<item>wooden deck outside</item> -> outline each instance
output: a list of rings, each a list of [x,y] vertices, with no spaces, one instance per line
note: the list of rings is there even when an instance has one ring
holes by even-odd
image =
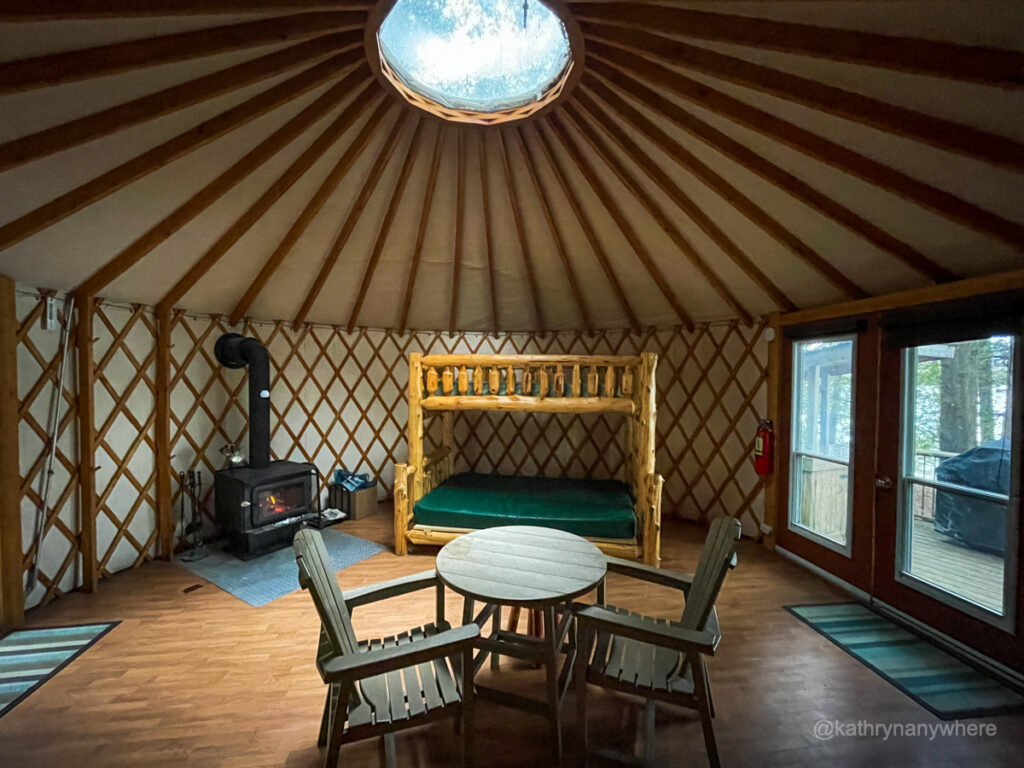
[[[910,572],[917,578],[956,594],[987,608],[1001,612],[1003,600],[1004,559],[997,555],[979,551],[956,543],[950,538],[935,531],[932,520],[914,518],[913,524]]]

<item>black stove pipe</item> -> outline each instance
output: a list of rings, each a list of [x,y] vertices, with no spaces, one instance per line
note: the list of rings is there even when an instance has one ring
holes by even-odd
[[[256,338],[234,333],[223,334],[217,341],[214,350],[216,358],[225,367],[236,369],[248,366],[249,466],[256,468],[266,468],[270,463],[270,378],[269,355],[265,346]]]

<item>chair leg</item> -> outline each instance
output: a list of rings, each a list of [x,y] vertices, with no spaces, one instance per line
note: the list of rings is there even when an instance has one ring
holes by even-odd
[[[347,718],[348,708],[347,699],[342,699],[349,692],[339,690],[338,698],[334,706],[329,728],[328,747],[325,759],[325,768],[336,768],[340,754],[340,748],[343,742],[345,722]]]
[[[317,747],[322,747],[326,745],[330,729],[330,725],[332,714],[332,707],[334,699],[335,684],[329,684],[328,686],[317,742]]]
[[[382,736],[382,741],[383,745],[386,768],[397,768],[397,760],[395,738],[394,733],[387,733]]]
[[[647,698],[645,708],[644,750],[643,753],[644,762],[648,765],[655,765],[656,749],[656,735],[655,731],[656,715],[656,700]]]
[[[702,725],[705,743],[711,768],[720,768],[721,765],[714,730],[710,705],[710,691],[705,673],[703,658],[692,666],[694,678],[694,690],[697,701],[697,706]]]
[[[462,768],[472,768],[473,762],[473,740],[474,736],[473,717],[473,708],[475,695],[473,677],[473,650],[470,646],[463,650],[463,674],[461,711],[458,719],[461,724],[463,744],[462,749]]]
[[[574,667],[575,691],[577,706],[576,726],[577,736],[577,765],[581,768],[585,768],[587,762],[588,744],[587,711],[587,688],[586,673],[590,655],[591,635],[577,624],[577,649]]]
[[[710,681],[707,668],[703,657],[701,657],[700,661],[702,668],[702,673],[706,683],[709,709],[712,719],[716,717],[716,713]]]

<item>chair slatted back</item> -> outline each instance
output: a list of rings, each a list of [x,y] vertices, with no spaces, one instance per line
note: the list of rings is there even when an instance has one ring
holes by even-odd
[[[703,630],[717,599],[719,592],[736,550],[741,534],[741,523],[734,518],[726,516],[713,520],[710,526],[709,533],[702,548],[696,571],[688,593],[681,621],[682,625],[688,629]]]
[[[341,589],[333,571],[320,532],[313,529],[304,528],[299,530],[294,537],[293,546],[299,571],[299,584],[304,589],[309,589],[323,626],[337,654],[357,653],[358,645]]]

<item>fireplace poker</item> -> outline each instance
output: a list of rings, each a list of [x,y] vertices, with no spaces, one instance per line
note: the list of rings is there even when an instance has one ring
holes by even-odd
[[[190,550],[182,554],[181,560],[185,562],[193,562],[204,558],[209,554],[202,543],[201,530],[202,523],[199,508],[199,490],[201,486],[201,473],[197,470],[188,470],[188,492],[191,511],[191,522],[188,527],[192,533],[192,546]]]

